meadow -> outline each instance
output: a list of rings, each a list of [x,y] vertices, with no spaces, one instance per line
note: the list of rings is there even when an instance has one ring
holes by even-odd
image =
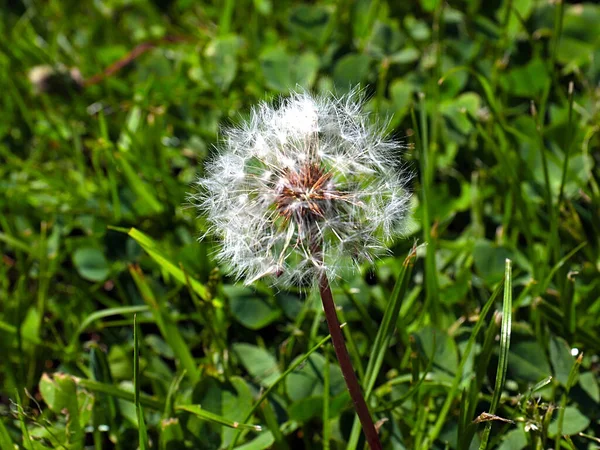
[[[386,120],[386,132],[403,142],[402,159],[413,174],[410,221],[386,255],[332,286],[351,359],[385,449],[536,449],[595,449],[600,447],[600,19],[599,5],[558,0],[432,0],[396,1],[186,0],[24,0],[5,3],[0,12],[0,279],[0,449],[240,449],[363,449],[366,445],[331,344],[318,292],[277,288],[262,280],[245,287],[215,261],[216,237],[206,236],[207,220],[188,200],[218,147],[221,129],[244,121],[257,101],[280,101],[293,90],[342,94],[361,85],[371,117]]]

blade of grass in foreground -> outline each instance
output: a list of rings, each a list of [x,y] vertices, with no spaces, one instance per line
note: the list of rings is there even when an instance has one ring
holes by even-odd
[[[136,266],[130,266],[130,273],[143,299],[149,306],[158,327],[164,339],[174,352],[181,364],[194,384],[199,380],[200,376],[194,359],[189,347],[183,338],[177,325],[173,320],[163,304],[157,299],[146,280],[140,268]]]
[[[424,442],[423,448],[431,448],[433,443],[439,435],[446,421],[447,416],[458,392],[460,382],[463,376],[464,368],[469,358],[470,353],[477,337],[484,323],[489,311],[494,303],[501,289],[497,288],[483,308],[468,340],[451,386],[441,410],[439,411],[435,425],[431,428],[429,433]]]
[[[495,338],[500,327],[495,318],[501,314],[496,311],[484,334],[482,346],[477,359],[477,367],[475,371],[475,376],[470,383],[467,395],[468,407],[464,414],[466,420],[459,424],[459,433],[458,450],[468,450],[476,430],[476,424],[472,423],[478,405],[483,384],[488,372],[487,369],[489,365],[495,345]],[[503,284],[498,288],[504,288]]]
[[[202,409],[200,405],[180,405],[175,407],[175,411],[185,411],[190,413],[203,420],[226,426],[231,428],[242,429],[248,429],[256,431],[261,431],[262,427],[258,425],[254,425],[245,423],[240,423],[229,420],[226,418],[206,410]]]
[[[183,271],[176,264],[171,261],[160,252],[157,245],[151,238],[135,228],[132,228],[126,233],[131,237],[159,264],[161,268],[167,272],[183,285],[186,285],[186,277]],[[208,289],[201,283],[194,279],[190,278],[189,283],[196,294],[203,300],[208,300],[210,296]],[[123,232],[121,228],[112,228]]]
[[[502,391],[504,388],[508,363],[508,358],[510,343],[512,315],[512,279],[511,260],[507,259],[505,266],[505,284],[502,315],[502,325],[500,339],[500,352],[496,375],[496,379],[494,391],[490,405],[489,414],[494,415],[498,407]],[[483,450],[487,449],[490,434],[493,421],[487,421],[485,427],[479,449]]]
[[[365,399],[367,402],[372,391],[383,362],[384,356],[394,332],[398,317],[412,271],[416,254],[417,246],[413,247],[403,263],[402,268],[394,287],[390,300],[387,304],[382,321],[376,336],[369,359],[363,384]],[[361,428],[358,418],[355,417],[351,434],[348,442],[347,449],[356,449],[360,435]]]
[[[139,359],[139,350],[138,329],[136,319],[136,315],[134,315],[134,321],[133,325],[134,329],[133,335],[134,343],[134,358],[133,362],[134,368],[134,400],[138,423],[138,430],[139,446],[140,450],[146,450],[148,441],[147,431],[142,408],[139,400],[140,388]]]

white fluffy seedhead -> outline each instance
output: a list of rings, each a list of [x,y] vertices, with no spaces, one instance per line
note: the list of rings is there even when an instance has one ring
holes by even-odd
[[[278,108],[263,102],[252,110],[250,119],[238,127],[225,130],[221,152],[206,168],[206,177],[199,179],[199,193],[193,197],[201,211],[206,214],[212,232],[221,237],[218,259],[226,264],[234,275],[248,283],[267,276],[275,284],[309,286],[315,284],[323,273],[334,279],[342,268],[372,261],[386,250],[393,237],[402,231],[410,199],[407,186],[410,176],[400,165],[401,144],[385,136],[381,127],[372,123],[363,109],[362,97],[357,90],[345,96],[316,97],[306,92],[292,93]]]

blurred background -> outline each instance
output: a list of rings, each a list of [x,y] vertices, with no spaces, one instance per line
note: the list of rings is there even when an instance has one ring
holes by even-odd
[[[5,2],[0,10],[0,409],[0,448],[323,449],[361,448],[350,401],[329,343],[319,300],[306,293],[236,285],[212,261],[213,240],[197,241],[207,227],[186,198],[218,141],[219,127],[239,123],[258,100],[276,99],[297,88],[342,94],[357,84],[364,87],[373,117],[389,117],[388,132],[406,143],[404,158],[415,173],[412,223],[389,255],[333,289],[356,372],[370,393],[369,402],[386,449],[597,448],[600,442],[600,287],[599,92],[600,71],[600,5],[544,0],[447,1],[274,1],[21,0]],[[500,338],[501,310],[513,327]],[[512,277],[505,280],[507,257],[512,261]]]

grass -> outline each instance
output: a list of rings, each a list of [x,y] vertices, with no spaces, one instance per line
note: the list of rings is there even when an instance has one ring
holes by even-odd
[[[259,283],[251,289],[235,285],[212,261],[213,240],[196,241],[207,227],[185,199],[218,139],[218,126],[239,121],[256,101],[284,94],[298,85],[317,91],[344,91],[353,84],[365,85],[373,114],[391,117],[388,130],[406,141],[405,159],[415,172],[412,224],[387,257],[333,288],[351,357],[385,449],[590,449],[600,445],[600,367],[600,214],[598,108],[600,7],[590,3],[532,1],[464,2],[392,2],[359,0],[355,2],[223,1],[204,4],[184,1],[86,2],[54,1],[12,3],[0,13],[0,88],[0,393],[0,448],[180,449],[363,449],[364,442],[332,348],[317,296],[274,290]],[[35,66],[46,66],[44,83],[29,78]]]

